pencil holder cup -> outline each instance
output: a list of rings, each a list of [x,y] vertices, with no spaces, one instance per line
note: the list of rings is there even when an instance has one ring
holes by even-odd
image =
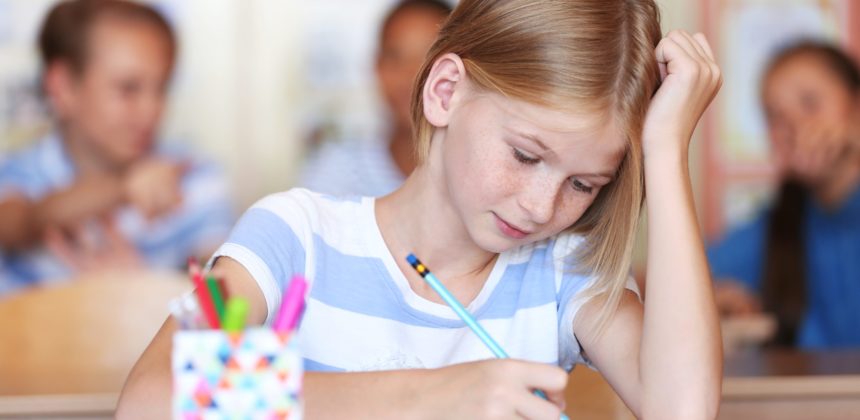
[[[269,328],[251,328],[238,333],[230,333],[220,330],[181,330],[174,335],[172,361],[173,383],[173,419],[190,420],[229,419],[301,420],[302,416],[301,392],[302,388],[303,362],[294,337],[290,334],[280,334]]]

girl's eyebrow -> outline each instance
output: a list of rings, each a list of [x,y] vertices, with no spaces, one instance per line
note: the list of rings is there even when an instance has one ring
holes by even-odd
[[[596,177],[603,178],[609,181],[610,182],[614,180],[615,178],[615,174],[611,173],[595,173],[591,174],[584,174],[581,176],[588,177]]]
[[[539,147],[542,151],[547,152],[555,156],[555,152],[544,143],[536,136],[519,131],[515,130],[514,131],[515,134],[520,137],[530,141]]]

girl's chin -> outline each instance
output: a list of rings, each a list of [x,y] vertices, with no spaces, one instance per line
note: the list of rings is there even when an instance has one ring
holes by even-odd
[[[499,254],[516,248],[523,244],[512,239],[503,237],[503,236],[497,234],[495,235],[489,234],[482,238],[475,238],[475,244],[481,249],[487,252]]]

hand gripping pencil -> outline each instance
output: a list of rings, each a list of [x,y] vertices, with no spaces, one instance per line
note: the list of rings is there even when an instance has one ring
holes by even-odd
[[[409,254],[406,259],[410,264],[445,302],[481,340],[493,353],[498,358],[509,358],[507,354],[501,347],[465,308],[430,271],[414,254]],[[544,399],[548,399],[545,393],[540,390],[535,390],[534,393]],[[567,416],[561,413],[561,420],[569,420]]]

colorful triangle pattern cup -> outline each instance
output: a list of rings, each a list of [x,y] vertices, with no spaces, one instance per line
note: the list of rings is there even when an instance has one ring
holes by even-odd
[[[259,420],[299,420],[303,417],[301,401],[303,362],[293,333],[280,334],[269,328],[250,328],[238,333],[229,333],[222,330],[181,330],[174,335],[172,361],[173,383],[173,419],[180,420],[238,419]]]

